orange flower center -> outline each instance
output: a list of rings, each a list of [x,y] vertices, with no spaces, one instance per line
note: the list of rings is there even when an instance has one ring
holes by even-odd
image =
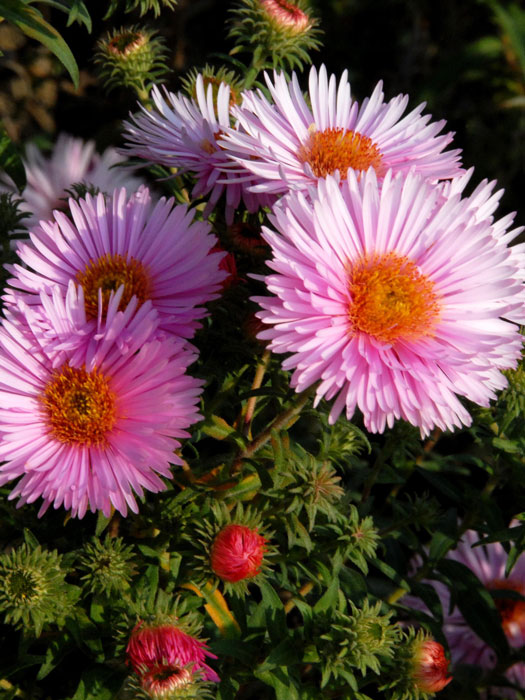
[[[77,272],[76,279],[82,286],[84,293],[86,315],[90,318],[98,318],[98,306],[99,288],[102,292],[103,308],[103,314],[106,314],[111,293],[116,291],[120,286],[124,284],[124,291],[118,310],[124,310],[132,297],[136,296],[140,305],[151,296],[151,285],[150,278],[143,264],[132,257],[126,258],[119,254],[112,255],[108,253],[95,261],[91,260],[83,271]]]
[[[333,173],[338,170],[342,179],[346,179],[348,168],[365,172],[370,166],[374,168],[378,175],[382,175],[384,169],[382,165],[382,155],[377,146],[370,138],[357,132],[346,130],[342,128],[329,128],[322,131],[311,131],[308,139],[299,149],[298,156],[301,162],[309,164],[316,177],[324,177]]]
[[[510,638],[516,635],[518,631],[522,634],[525,634],[525,602],[516,598],[498,597],[493,600],[500,615],[502,627],[506,635]],[[497,580],[492,583],[489,588],[497,590],[506,590],[513,591],[525,596],[525,586],[517,582],[510,580]]]
[[[114,425],[116,419],[115,396],[110,388],[108,379],[96,369],[89,373],[83,368],[75,368],[65,365],[54,372],[50,381],[45,388],[41,400],[46,414],[48,425],[53,436],[61,442],[70,444],[97,445],[107,446],[106,434]]]
[[[385,343],[392,343],[400,339],[415,339],[431,333],[437,319],[440,307],[433,282],[420,273],[416,265],[407,258],[391,252],[387,254],[367,256],[349,267],[349,289],[351,300],[349,307],[349,317],[354,331],[366,333]]]

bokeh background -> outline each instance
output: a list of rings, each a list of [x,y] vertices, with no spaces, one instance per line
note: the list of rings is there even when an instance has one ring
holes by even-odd
[[[314,63],[324,62],[337,75],[347,68],[355,97],[364,98],[381,79],[388,98],[402,92],[409,94],[411,108],[425,100],[433,117],[446,119],[464,153],[464,164],[476,168],[473,185],[483,178],[496,179],[506,191],[502,203],[501,214],[520,208],[525,188],[525,7],[520,3],[485,0],[314,0],[313,4],[324,33],[324,48],[314,55]],[[21,144],[34,137],[42,143],[50,141],[59,130],[97,140],[101,147],[118,142],[120,121],[136,106],[133,94],[121,90],[106,95],[97,82],[93,58],[97,39],[110,27],[145,22],[156,28],[166,41],[173,71],[169,87],[180,89],[180,78],[189,68],[209,62],[221,62],[220,54],[227,54],[233,45],[227,38],[226,24],[232,3],[227,0],[180,0],[174,11],[164,10],[160,19],[116,12],[107,22],[102,19],[108,3],[86,1],[93,20],[93,34],[78,25],[65,27],[64,15],[40,6],[71,46],[81,69],[81,87],[76,93],[64,70],[48,51],[4,23],[0,24],[0,47],[5,55],[0,61],[0,116],[11,137]],[[523,212],[517,222],[525,223]]]

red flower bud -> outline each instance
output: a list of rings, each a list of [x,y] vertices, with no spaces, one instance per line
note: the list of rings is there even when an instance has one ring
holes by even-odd
[[[223,528],[216,536],[211,547],[210,559],[213,572],[223,580],[229,582],[235,582],[255,576],[259,573],[265,550],[265,540],[263,536],[259,535],[257,529],[251,529],[245,525],[230,524]]]
[[[287,0],[262,0],[261,4],[264,9],[273,22],[280,27],[285,28],[294,33],[299,33],[307,29],[311,26],[311,21],[307,15],[294,3]]]
[[[415,684],[419,690],[428,693],[435,693],[441,691],[452,680],[452,676],[448,676],[448,669],[449,661],[446,659],[443,646],[439,643],[432,640],[425,640],[420,643],[416,643],[413,658],[413,664],[412,677]]]

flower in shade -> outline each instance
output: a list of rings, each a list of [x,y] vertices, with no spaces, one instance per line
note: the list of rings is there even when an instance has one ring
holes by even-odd
[[[172,336],[159,337],[155,313],[148,301],[140,312],[128,318],[124,312],[117,312],[107,323],[100,338],[87,346],[85,352],[48,351],[48,342],[33,319],[39,312],[21,302],[9,310],[0,330],[0,459],[0,485],[20,478],[8,499],[19,498],[18,506],[43,498],[40,516],[50,505],[67,508],[73,516],[83,517],[88,509],[110,515],[112,507],[126,516],[128,509],[138,512],[135,494],[142,497],[146,491],[158,492],[166,487],[161,477],[171,477],[170,463],[180,464],[182,460],[173,451],[181,445],[177,439],[188,435],[185,429],[200,418],[196,405],[202,382],[186,375],[186,368],[196,358],[190,345]],[[126,338],[125,349],[117,341],[117,337]]]
[[[270,204],[273,200],[266,195],[256,195],[246,190],[247,185],[256,183],[256,179],[244,171],[244,177],[233,175],[228,185],[221,182],[222,168],[228,161],[228,157],[216,140],[230,124],[230,86],[221,82],[218,88],[212,81],[206,87],[203,78],[200,74],[195,81],[196,99],[191,99],[182,94],[176,94],[165,91],[164,96],[155,85],[150,94],[155,108],[151,110],[141,107],[141,112],[124,122],[126,146],[121,153],[139,157],[150,163],[156,163],[185,172],[191,172],[197,181],[191,193],[193,198],[210,195],[205,211],[206,216],[212,211],[221,195],[225,192],[227,222],[233,221],[233,213],[242,199],[249,211],[256,211],[261,205]]]
[[[525,645],[525,602],[514,594],[525,596],[525,553],[520,555],[508,577],[505,574],[508,555],[500,542],[494,542],[479,546],[473,546],[481,538],[475,531],[469,530],[462,537],[456,548],[447,554],[447,558],[458,562],[469,568],[489,591],[499,592],[494,601],[499,614],[502,627],[510,647],[519,648]],[[448,587],[439,580],[424,581],[433,586],[439,596],[445,616],[443,630],[450,648],[453,664],[470,664],[477,665],[486,670],[494,669],[497,659],[494,650],[478,637],[468,624],[457,607],[451,608],[451,595]],[[525,688],[525,662],[517,662],[508,669],[505,674],[509,681],[521,688]],[[407,602],[408,606],[418,609],[425,609],[424,603],[411,596]],[[515,698],[514,690],[500,688],[499,692],[504,696]],[[513,597],[506,597],[501,594],[505,591],[511,592]]]
[[[254,298],[263,309],[257,316],[270,327],[259,334],[275,353],[290,353],[282,367],[294,370],[291,381],[297,392],[316,384],[316,401],[335,399],[329,419],[333,423],[344,408],[349,419],[358,406],[370,431],[381,432],[401,417],[427,433],[435,426],[446,429],[470,423],[470,416],[457,395],[485,406],[507,382],[500,370],[516,366],[523,345],[518,326],[505,320],[524,321],[523,245],[507,247],[508,238],[517,232],[496,236],[492,217],[484,219],[469,201],[456,196],[444,199],[441,190],[416,174],[395,175],[389,170],[381,185],[373,169],[360,176],[351,170],[342,186],[333,176],[320,181],[309,197],[293,192],[276,204],[272,221],[279,234],[265,228],[263,236],[272,247],[273,259],[268,263],[274,272],[263,279],[272,296]]]
[[[210,561],[213,572],[224,581],[232,583],[255,577],[260,573],[265,551],[266,540],[257,530],[244,525],[234,524],[229,524],[219,531],[213,541],[210,553]]]
[[[98,319],[100,294],[103,301],[102,315],[106,316],[110,297],[122,284],[124,288],[119,309],[124,309],[135,295],[140,305],[150,299],[159,315],[160,328],[183,337],[191,337],[199,325],[197,321],[207,313],[201,305],[216,297],[226,273],[218,268],[223,254],[210,252],[216,242],[215,236],[209,234],[209,224],[192,220],[192,214],[185,205],[173,206],[173,200],[161,199],[153,205],[148,189],[142,187],[130,197],[124,188],[117,190],[106,200],[102,194],[69,203],[71,219],[61,212],[55,212],[55,220],[42,223],[30,233],[31,242],[19,244],[18,251],[24,266],[15,265],[10,268],[14,275],[10,282],[15,289],[7,290],[4,300],[12,304],[22,295],[28,305],[40,304],[40,292],[50,290],[56,285],[65,293],[71,280],[81,286],[87,319]]]
[[[385,103],[381,82],[377,86],[372,95],[360,105],[352,100],[346,70],[337,84],[334,74],[329,79],[324,64],[318,71],[312,66],[309,79],[309,107],[304,98],[295,72],[289,82],[283,73],[274,73],[274,82],[266,75],[266,80],[273,102],[269,101],[260,90],[244,92],[242,106],[231,109],[239,128],[225,130],[219,144],[237,164],[227,166],[233,174],[246,169],[262,182],[249,188],[254,192],[284,193],[290,189],[305,189],[320,178],[337,174],[340,180],[345,180],[349,169],[360,173],[372,168],[381,179],[389,169],[404,173],[413,169],[432,182],[460,174],[458,150],[442,151],[452,140],[453,134],[438,135],[444,125],[443,121],[431,123],[429,115],[422,116],[423,103],[402,118],[408,102],[408,96],[399,95]]]
[[[126,651],[128,661],[134,672],[140,677],[142,688],[154,697],[167,697],[171,692],[199,681],[220,682],[219,678],[215,671],[204,662],[209,658],[218,658],[210,652],[205,643],[174,624],[147,625],[143,622],[139,622],[132,631]]]
[[[132,190],[137,188],[141,181],[137,178],[130,175],[129,171],[113,166],[122,162],[122,158],[114,148],[107,148],[101,155],[95,151],[95,143],[61,133],[58,138],[52,152],[48,158],[35,144],[28,144],[24,161],[27,183],[22,195],[23,199],[20,209],[31,214],[23,223],[29,229],[42,220],[53,219],[52,210],[67,208],[68,189],[74,184],[82,182],[93,186],[102,192],[112,191],[116,187],[125,186]]]
[[[440,691],[452,681],[452,676],[448,675],[448,670],[449,662],[445,656],[443,645],[430,639],[416,639],[413,646],[412,669],[412,678],[415,685],[419,690],[425,693],[435,693]]]

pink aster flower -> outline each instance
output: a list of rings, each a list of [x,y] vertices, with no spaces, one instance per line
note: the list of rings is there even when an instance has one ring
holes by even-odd
[[[98,319],[100,294],[103,301],[103,315],[107,313],[109,297],[122,285],[121,310],[135,295],[140,305],[150,298],[159,314],[160,328],[183,337],[191,337],[199,325],[197,321],[207,314],[201,305],[217,297],[226,273],[218,269],[223,253],[209,253],[216,242],[215,236],[209,234],[209,224],[192,220],[192,214],[185,205],[173,206],[173,199],[161,199],[153,205],[148,189],[143,187],[129,197],[123,187],[106,200],[103,195],[69,202],[71,218],[56,210],[54,221],[43,222],[30,233],[31,243],[19,243],[18,253],[25,266],[15,265],[10,268],[14,275],[4,299],[12,305],[21,294],[28,305],[40,304],[40,292],[50,290],[57,284],[65,295],[71,279],[81,286],[85,304],[85,312],[88,319]]]
[[[406,173],[412,169],[431,181],[455,176],[462,172],[458,164],[460,150],[442,151],[452,141],[453,133],[438,136],[445,122],[430,122],[430,115],[422,116],[423,103],[402,118],[408,102],[408,96],[400,95],[385,103],[381,82],[377,86],[372,95],[360,105],[352,99],[346,70],[337,85],[335,75],[328,77],[324,64],[318,71],[312,66],[309,79],[310,108],[304,98],[295,72],[290,83],[283,73],[274,73],[274,83],[266,75],[266,80],[273,102],[268,101],[261,91],[244,92],[242,106],[231,109],[239,128],[225,130],[219,143],[240,167],[262,180],[249,188],[254,192],[284,193],[291,189],[305,189],[320,178],[337,174],[341,181],[345,179],[349,168],[360,173],[373,167],[380,178],[389,170]],[[225,171],[237,172],[235,166],[229,165]]]
[[[499,370],[516,366],[523,345],[518,327],[504,318],[524,322],[523,245],[507,247],[505,236],[495,236],[492,219],[478,220],[469,200],[462,200],[459,195],[444,199],[440,189],[417,176],[387,173],[381,186],[372,168],[361,176],[350,170],[343,186],[333,176],[320,181],[309,197],[293,192],[276,204],[272,221],[279,234],[267,229],[262,233],[274,252],[269,265],[275,272],[264,279],[271,296],[256,298],[263,310],[256,315],[271,328],[258,334],[275,353],[290,353],[282,368],[294,370],[290,384],[299,392],[317,383],[316,404],[323,398],[335,399],[329,419],[333,423],[345,407],[349,419],[358,406],[370,431],[380,432],[400,417],[419,427],[425,435],[435,426],[446,429],[470,423],[470,416],[457,395],[485,406],[507,382]]]
[[[149,626],[140,621],[132,632],[126,651],[128,661],[135,673],[141,677],[143,687],[156,697],[169,690],[185,686],[197,680],[221,682],[215,671],[205,663],[207,658],[218,658],[210,652],[205,643],[172,624],[166,624]]]
[[[28,144],[24,161],[27,183],[22,195],[23,200],[19,210],[28,212],[32,215],[24,220],[24,224],[29,230],[41,220],[53,219],[53,209],[66,209],[69,195],[65,192],[74,184],[80,182],[95,186],[102,192],[110,192],[116,187],[125,186],[134,191],[141,183],[141,180],[130,175],[129,171],[113,166],[122,162],[122,158],[114,148],[107,148],[101,155],[95,151],[95,142],[86,141],[63,133],[59,135],[51,155],[47,156],[34,144]]]
[[[139,157],[150,163],[156,163],[192,173],[197,180],[192,192],[192,198],[210,195],[205,211],[205,217],[212,211],[224,191],[226,196],[226,213],[228,224],[233,220],[233,213],[242,199],[251,213],[263,205],[269,204],[274,200],[265,195],[255,195],[246,189],[247,184],[254,184],[256,180],[245,172],[243,179],[234,174],[227,186],[220,179],[223,167],[228,161],[228,157],[217,141],[223,130],[230,127],[231,90],[227,83],[221,82],[218,88],[210,82],[205,89],[203,75],[198,75],[195,86],[196,100],[164,90],[164,96],[155,85],[150,93],[156,109],[148,110],[141,106],[141,112],[124,123],[127,144],[121,153]]]
[[[504,576],[508,554],[499,542],[474,547],[481,537],[475,532],[469,529],[463,536],[456,549],[448,553],[447,557],[468,567],[489,590],[506,591],[513,591],[525,597],[525,554],[521,554],[508,577]],[[425,581],[432,585],[439,596],[445,617],[443,630],[448,642],[454,664],[463,663],[477,665],[486,670],[494,668],[497,660],[494,650],[477,636],[469,626],[456,606],[450,612],[450,592],[447,586],[439,581]],[[511,647],[518,648],[525,645],[525,602],[515,598],[496,597],[495,603],[500,615],[503,630]],[[509,668],[505,675],[520,688],[525,688],[525,662],[518,662]],[[504,696],[514,698],[517,694],[509,689],[499,689]],[[425,607],[411,598],[409,600],[412,607]]]
[[[96,343],[87,347],[83,356],[64,351],[48,353],[46,340],[34,319],[37,312],[20,301],[17,307],[11,307],[0,330],[0,445],[0,486],[20,477],[8,499],[19,498],[18,506],[43,498],[40,516],[51,505],[68,509],[74,516],[83,517],[87,510],[100,510],[108,517],[113,507],[125,516],[128,508],[137,513],[135,494],[142,498],[145,490],[157,492],[166,488],[161,477],[171,478],[170,463],[182,463],[173,451],[181,445],[177,438],[188,436],[186,429],[200,418],[196,405],[202,382],[186,375],[186,368],[195,358],[187,342],[171,336],[161,338],[157,332],[156,313],[148,301],[140,311],[129,318],[122,312],[117,312]],[[127,339],[125,351],[117,341],[118,337]],[[49,324],[58,316],[51,314]]]
[[[266,539],[256,530],[244,525],[234,524],[228,524],[215,537],[212,544],[210,554],[210,560],[212,571],[224,581],[235,582],[255,577],[260,573],[265,550]]]

